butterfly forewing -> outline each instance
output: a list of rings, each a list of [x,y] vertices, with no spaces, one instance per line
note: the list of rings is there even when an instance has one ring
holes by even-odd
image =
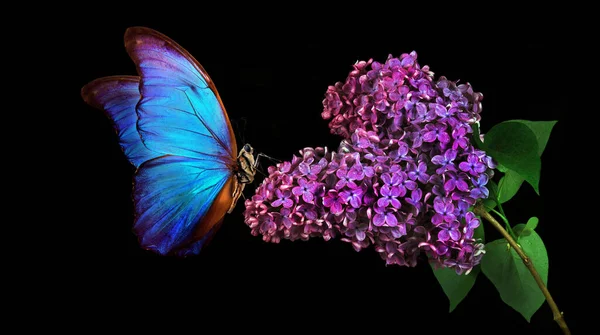
[[[127,158],[136,168],[144,162],[160,155],[155,152],[152,152],[143,145],[139,134],[136,128],[137,117],[136,112],[136,106],[140,99],[139,86],[140,81],[139,77],[129,76],[113,76],[96,79],[83,87],[81,93],[84,100],[90,105],[104,111],[107,116],[112,120],[116,131],[119,138],[119,142]]]

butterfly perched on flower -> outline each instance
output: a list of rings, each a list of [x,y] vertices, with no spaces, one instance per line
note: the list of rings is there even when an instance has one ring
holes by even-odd
[[[113,76],[96,79],[83,87],[80,93],[85,102],[103,111],[112,120],[124,153],[136,170],[134,178],[133,195],[135,215],[134,230],[142,247],[164,255],[197,255],[219,228],[226,213],[232,211],[246,184],[253,181],[257,169],[252,147],[247,144],[238,152],[236,140],[228,116],[214,84],[202,66],[184,49],[168,37],[152,29],[141,27],[131,27],[125,33],[125,48],[137,67],[138,76]]]

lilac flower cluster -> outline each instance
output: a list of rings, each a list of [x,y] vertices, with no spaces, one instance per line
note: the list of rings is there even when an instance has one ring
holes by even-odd
[[[470,210],[477,200],[488,197],[487,183],[496,165],[488,155],[471,144],[471,124],[480,120],[482,94],[473,91],[468,83],[459,85],[442,77],[435,81],[427,66],[419,67],[416,52],[396,58],[390,56],[384,64],[372,61],[356,63],[345,82],[328,87],[323,104],[323,119],[331,119],[329,125],[332,132],[344,137],[337,152],[330,152],[325,148],[305,148],[290,161],[269,167],[269,175],[257,189],[256,194],[245,202],[245,221],[250,227],[253,235],[262,235],[264,240],[277,243],[282,239],[303,240],[320,235],[326,240],[339,236],[358,250],[372,246],[388,264],[415,266],[422,251],[437,265],[454,268],[457,273],[469,272],[479,262],[484,252],[482,243],[474,238],[474,230],[481,222]]]

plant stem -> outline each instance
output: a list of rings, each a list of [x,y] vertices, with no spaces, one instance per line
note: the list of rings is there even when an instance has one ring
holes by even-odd
[[[516,235],[510,226],[509,222],[505,215],[503,211],[501,212],[499,212],[493,209],[490,210],[493,212],[501,218],[502,218],[505,224],[506,229],[514,240],[515,239],[518,237]]]
[[[500,232],[510,245],[516,252],[522,260],[524,264],[530,272],[546,299],[553,313],[554,319],[560,327],[565,335],[569,335],[571,334],[562,313],[559,309],[539,274],[535,268],[531,260],[520,247],[513,238],[493,216],[487,212],[481,203],[478,203],[474,209],[474,213],[484,218],[488,221]]]

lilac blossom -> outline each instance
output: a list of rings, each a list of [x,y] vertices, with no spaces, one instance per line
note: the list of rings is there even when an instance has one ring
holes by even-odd
[[[398,198],[400,195],[400,189],[397,187],[393,187],[388,185],[384,185],[380,190],[381,196],[377,202],[377,206],[382,208],[386,207],[390,205],[395,208],[398,209],[402,206]]]
[[[298,185],[292,189],[292,193],[296,196],[301,196],[305,203],[313,203],[314,195],[319,185],[314,181],[309,181],[305,178],[299,178],[297,181]]]
[[[471,190],[471,196],[476,199],[481,198],[487,198],[489,195],[489,190],[484,186],[488,183],[488,178],[486,174],[482,174],[478,177],[473,179],[472,181],[474,186]]]
[[[364,191],[362,187],[358,187],[351,189],[347,189],[339,193],[342,200],[349,204],[354,208],[360,208],[360,207],[362,203],[362,197],[364,193]]]
[[[434,156],[431,160],[432,163],[441,166],[435,172],[440,175],[447,171],[457,171],[453,163],[457,155],[457,151],[453,149],[447,149],[442,156],[442,154]]]
[[[344,200],[338,193],[339,192],[334,189],[327,191],[327,193],[323,199],[323,205],[330,208],[330,212],[335,215],[341,214],[343,212],[344,208],[345,201]]]
[[[410,162],[408,165],[409,169],[408,176],[411,180],[416,181],[418,180],[422,183],[427,183],[429,176],[427,173],[427,165],[425,162],[421,161],[416,165]]]
[[[397,226],[398,222],[396,215],[396,211],[394,208],[374,206],[374,210],[376,214],[373,217],[373,224],[378,227],[384,226],[385,225],[389,227],[393,227]]]
[[[460,224],[457,220],[453,220],[453,221],[448,223],[448,222],[442,224],[438,227],[442,230],[438,233],[438,239],[443,242],[447,241],[451,238],[454,242],[459,240],[461,236],[460,231],[459,233]]]
[[[467,161],[461,162],[459,165],[460,170],[467,172],[474,176],[477,176],[482,173],[486,171],[486,164],[482,163],[480,158],[473,154],[469,154],[471,155],[468,155]]]
[[[277,243],[283,239],[298,240],[321,237],[327,240],[336,237],[351,244],[356,251],[373,246],[387,265],[416,266],[422,254],[438,266],[453,268],[458,273],[467,273],[479,263],[484,252],[482,243],[474,238],[474,231],[481,223],[471,210],[476,201],[490,195],[486,186],[497,164],[484,152],[473,147],[471,124],[480,121],[482,93],[474,92],[470,84],[458,84],[442,76],[436,79],[428,67],[418,64],[416,51],[396,58],[391,56],[383,63],[372,61],[358,61],[353,67],[345,81],[328,87],[323,102],[322,118],[328,120],[331,132],[343,137],[337,151],[330,151],[326,148],[305,148],[290,160],[268,168],[269,175],[256,190],[255,195],[245,201],[245,220],[253,235],[262,235],[264,241]]]
[[[274,207],[278,207],[282,205],[283,205],[284,208],[291,208],[294,204],[294,200],[290,199],[292,196],[292,192],[288,190],[286,190],[276,189],[275,191],[277,198],[277,199],[270,204]]]

